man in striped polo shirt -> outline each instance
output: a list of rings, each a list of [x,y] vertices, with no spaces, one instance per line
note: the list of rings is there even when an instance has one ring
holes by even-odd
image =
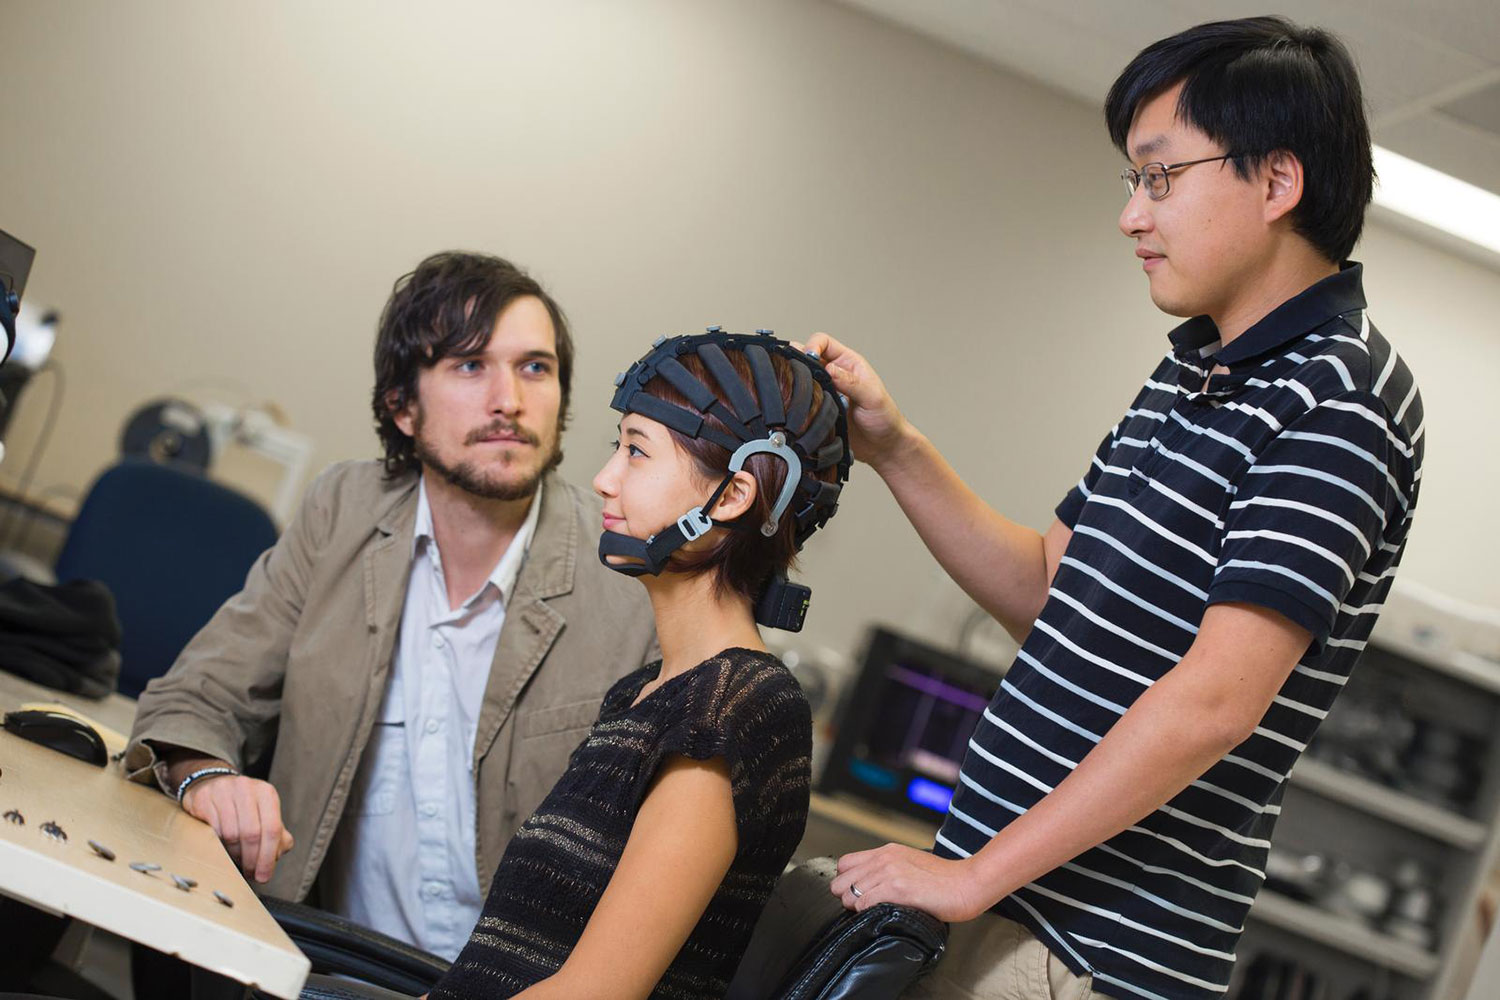
[[[1201,25],[1145,48],[1114,83],[1105,108],[1111,137],[1129,161],[1121,229],[1132,241],[1158,308],[1187,320],[1170,333],[1170,347],[1042,534],[1004,519],[974,494],[900,412],[865,359],[822,333],[810,341],[849,400],[855,453],[880,473],[932,552],[955,580],[1024,644],[972,737],[952,805],[931,854],[893,845],[844,857],[832,888],[851,909],[897,900],[955,922],[948,957],[916,993],[927,996],[1204,1000],[1227,992],[1238,938],[1260,884],[1288,773],[1333,702],[1370,633],[1404,547],[1421,477],[1423,410],[1411,373],[1366,316],[1360,265],[1346,260],[1361,231],[1374,173],[1360,87],[1349,53],[1329,34],[1268,17]]]

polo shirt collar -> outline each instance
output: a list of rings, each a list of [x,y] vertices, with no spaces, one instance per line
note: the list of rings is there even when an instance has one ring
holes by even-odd
[[[1179,325],[1168,335],[1178,359],[1193,364],[1204,362],[1233,367],[1275,352],[1337,316],[1366,308],[1366,302],[1362,288],[1362,264],[1346,260],[1337,273],[1324,278],[1277,307],[1221,350],[1217,326],[1205,315],[1192,318]]]

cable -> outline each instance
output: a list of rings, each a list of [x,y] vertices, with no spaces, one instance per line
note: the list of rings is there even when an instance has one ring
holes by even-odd
[[[58,515],[44,507],[42,501],[54,497],[61,497],[81,502],[82,495],[78,489],[66,484],[55,484],[42,490],[31,500],[19,505],[18,521],[11,541],[7,547],[18,551],[29,540],[31,529],[34,525],[39,514],[45,514],[49,517],[64,520]]]
[[[20,514],[27,502],[26,493],[35,474],[40,459],[47,447],[59,413],[65,392],[65,379],[62,368],[54,360],[48,360],[34,373],[33,378],[49,371],[54,377],[54,387],[47,416],[14,493],[16,505],[6,523],[4,535],[0,537],[0,547],[9,547],[20,521]]]

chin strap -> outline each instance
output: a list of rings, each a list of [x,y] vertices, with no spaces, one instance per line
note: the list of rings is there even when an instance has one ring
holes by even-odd
[[[784,432],[774,431],[764,440],[746,442],[736,449],[729,462],[728,472],[704,504],[696,506],[677,519],[675,524],[643,540],[619,533],[606,531],[601,536],[599,546],[601,561],[611,568],[630,575],[658,575],[666,568],[672,554],[688,543],[706,534],[716,526],[735,530],[753,530],[750,526],[734,521],[715,520],[704,514],[705,509],[712,510],[724,492],[750,456],[761,453],[773,454],[787,463],[788,470],[770,518],[757,529],[765,537],[773,537],[796,492],[801,478],[802,464],[796,453],[787,445]],[[623,556],[638,561],[625,564],[609,563],[607,556]]]

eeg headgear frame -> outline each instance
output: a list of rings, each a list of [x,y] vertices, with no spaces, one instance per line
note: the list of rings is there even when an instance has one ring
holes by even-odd
[[[727,473],[707,501],[683,514],[673,525],[644,540],[607,530],[600,538],[599,558],[612,569],[631,575],[660,574],[675,551],[717,526],[774,535],[788,511],[795,520],[794,541],[797,549],[836,512],[840,492],[851,468],[846,412],[840,395],[818,361],[762,330],[751,336],[724,333],[720,327],[709,327],[706,334],[657,339],[650,352],[617,377],[611,407],[623,414],[636,413],[688,437],[710,440],[731,452]],[[787,475],[768,520],[759,526],[713,520],[707,515],[747,459],[756,453],[774,454],[788,465]],[[774,576],[757,602],[757,619],[762,625],[798,631],[806,612],[810,590]],[[790,405],[784,405],[780,384],[770,358],[774,352],[791,362],[792,388]],[[645,386],[660,376],[687,401],[692,410],[645,393]],[[694,353],[720,389],[717,393],[681,364],[678,357]],[[759,406],[725,353],[738,350],[748,363]],[[817,414],[810,413],[815,381],[824,391]],[[837,469],[836,482],[823,482],[815,473],[831,468]],[[607,561],[610,555],[636,560],[619,566]],[[728,432],[706,421],[708,414],[716,418]]]

